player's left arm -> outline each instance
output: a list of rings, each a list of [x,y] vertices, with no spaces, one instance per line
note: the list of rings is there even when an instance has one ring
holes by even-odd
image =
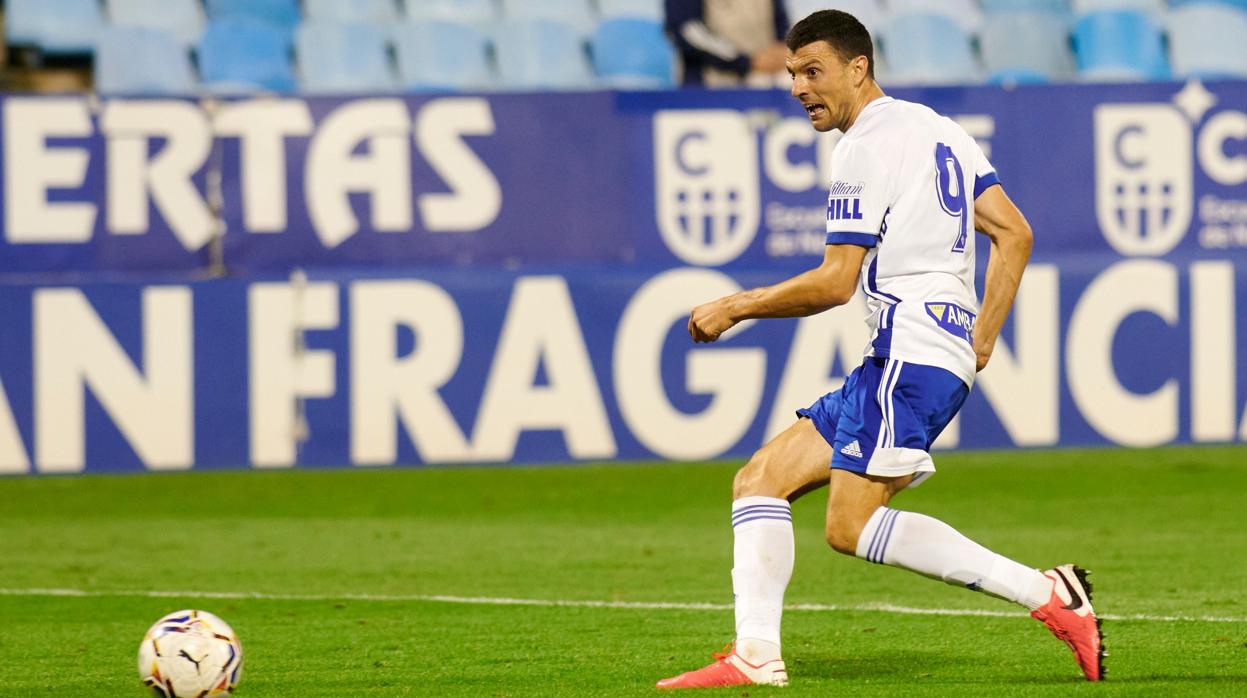
[[[984,297],[974,330],[974,348],[977,360],[977,370],[981,371],[989,361],[1002,326],[1011,309],[1032,249],[1033,241],[1032,231],[1024,216],[999,185],[991,185],[975,197],[974,210],[975,227],[991,240],[991,248],[987,271]]]
[[[688,325],[689,334],[697,342],[713,342],[724,332],[743,320],[761,318],[803,317],[819,313],[848,302],[854,294],[867,247],[850,244],[830,244],[826,246],[824,259],[820,266],[774,285],[739,292],[696,307],[691,313]]]

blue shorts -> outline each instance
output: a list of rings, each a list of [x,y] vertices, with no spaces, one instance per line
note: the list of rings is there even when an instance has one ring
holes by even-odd
[[[960,409],[969,392],[969,387],[956,375],[941,368],[876,357],[869,357],[847,377],[841,389],[825,395],[808,408],[797,410],[797,416],[808,418],[833,449],[830,467],[876,476],[896,477],[914,474],[914,485],[936,470],[929,453],[931,445]]]

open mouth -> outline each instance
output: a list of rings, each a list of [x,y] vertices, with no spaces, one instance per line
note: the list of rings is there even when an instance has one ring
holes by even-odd
[[[826,114],[826,108],[821,104],[812,103],[810,104],[805,104],[804,106],[808,114],[811,119],[816,119]]]

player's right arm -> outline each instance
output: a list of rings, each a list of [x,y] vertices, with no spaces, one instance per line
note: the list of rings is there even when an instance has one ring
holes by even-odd
[[[977,370],[981,371],[989,361],[1002,326],[1010,311],[1033,245],[1032,231],[1024,216],[999,185],[991,185],[980,193],[974,204],[975,227],[990,238],[991,248],[987,271],[983,302],[974,329],[974,346],[977,362]]]
[[[821,266],[777,284],[736,293],[696,307],[691,314],[688,327],[691,337],[698,342],[713,342],[722,333],[742,320],[764,318],[804,317],[846,304],[855,292],[865,256],[881,239],[880,230],[891,201],[891,179],[881,161],[866,147],[855,141],[841,139],[833,153],[825,254]],[[833,211],[830,204],[833,200],[837,203]]]
[[[713,342],[726,330],[745,319],[796,317],[813,315],[848,302],[854,294],[867,247],[849,244],[831,244],[826,246],[824,260],[820,266],[774,285],[739,292],[696,307],[691,313],[688,325],[689,334],[697,342]]]

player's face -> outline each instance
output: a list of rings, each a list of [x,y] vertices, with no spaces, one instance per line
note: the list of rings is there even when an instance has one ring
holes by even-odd
[[[789,52],[786,64],[793,81],[791,94],[799,100],[806,111],[815,129],[822,132],[843,128],[850,118],[856,87],[850,67],[826,41],[816,41]]]

